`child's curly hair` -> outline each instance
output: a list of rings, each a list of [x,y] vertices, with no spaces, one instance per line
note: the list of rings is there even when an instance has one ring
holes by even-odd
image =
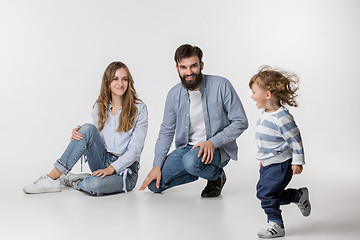
[[[256,81],[261,87],[275,95],[280,100],[281,106],[286,104],[293,107],[297,107],[298,105],[295,99],[298,95],[295,93],[298,89],[299,77],[295,74],[278,70],[271,67],[267,65],[264,65],[259,67],[259,72],[252,77],[249,83],[250,90]]]

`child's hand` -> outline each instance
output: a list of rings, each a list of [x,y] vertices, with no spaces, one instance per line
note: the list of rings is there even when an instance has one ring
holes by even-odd
[[[303,170],[303,166],[301,165],[292,165],[292,168],[293,174],[301,174],[301,173]]]

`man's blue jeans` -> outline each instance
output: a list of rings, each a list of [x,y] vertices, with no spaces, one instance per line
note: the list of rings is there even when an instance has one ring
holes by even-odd
[[[83,138],[80,140],[71,141],[63,154],[54,164],[57,169],[65,175],[69,173],[81,156],[86,156],[90,168],[92,172],[97,170],[106,168],[113,162],[117,160],[117,156],[107,152],[102,139],[96,127],[91,124],[83,124],[79,130]],[[100,177],[90,176],[77,182],[74,186],[75,189],[84,191],[92,195],[102,195],[123,192],[123,177],[115,173],[104,178]],[[128,168],[132,171],[128,171],[125,182],[127,191],[132,190],[136,184],[138,176],[138,164],[135,163]]]
[[[200,148],[199,147],[192,150],[190,150],[193,146],[189,145],[184,148],[178,148],[169,154],[165,160],[161,170],[162,176],[161,174],[160,188],[156,188],[156,180],[151,182],[148,187],[152,191],[158,193],[170,188],[176,186],[195,181],[200,177],[209,180],[216,180],[220,176],[223,171],[222,168],[226,166],[229,161],[221,162],[221,159],[219,150],[215,150],[213,159],[211,163],[205,165],[202,161],[202,155],[199,159],[197,156],[199,152]]]

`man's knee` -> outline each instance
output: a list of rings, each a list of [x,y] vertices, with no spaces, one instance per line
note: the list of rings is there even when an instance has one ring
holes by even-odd
[[[201,163],[201,158],[198,158],[198,154],[199,150],[198,148],[195,149],[190,151],[186,154],[184,155],[182,159],[184,168],[188,173],[195,175],[200,171],[203,165],[202,161]]]

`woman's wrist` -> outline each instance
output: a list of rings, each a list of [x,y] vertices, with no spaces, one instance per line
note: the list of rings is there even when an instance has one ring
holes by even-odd
[[[110,164],[107,168],[110,172],[112,174],[116,172],[115,168],[111,165]]]

